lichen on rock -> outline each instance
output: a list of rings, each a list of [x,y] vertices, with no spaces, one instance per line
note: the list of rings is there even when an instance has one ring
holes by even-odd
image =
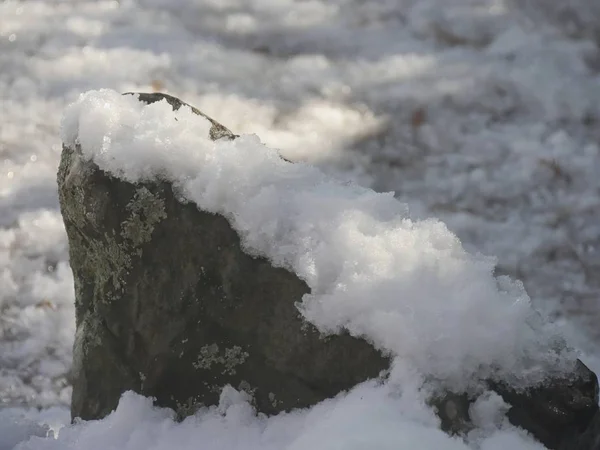
[[[124,286],[123,274],[126,274],[131,265],[132,258],[130,250],[126,244],[117,242],[114,232],[110,233],[106,232],[101,240],[89,240],[88,255],[87,261],[89,265],[89,269],[96,274],[96,281],[98,286],[105,286],[110,281],[115,292],[121,292]],[[107,299],[112,301],[112,298]]]
[[[127,209],[131,215],[123,222],[121,235],[132,243],[134,247],[138,247],[145,243],[150,241],[152,233],[156,224],[166,217],[164,200],[158,196],[154,194],[144,186],[138,188],[132,199],[127,205]]]
[[[175,411],[175,418],[177,421],[181,421],[187,417],[193,415],[205,405],[195,397],[190,397],[184,402],[176,402]]]
[[[86,174],[85,167],[81,160],[82,156],[79,149],[72,149],[64,146],[61,156],[58,172],[58,179],[66,188],[64,191],[59,193],[64,200],[61,204],[61,211],[64,219],[72,221],[77,227],[82,228],[85,226],[86,219],[89,215],[86,209],[86,203],[85,192],[83,187]]]
[[[192,365],[197,369],[211,369],[213,366],[218,364],[223,366],[224,368],[222,373],[228,375],[236,375],[236,367],[244,363],[249,356],[250,355],[239,346],[235,346],[228,348],[221,352],[218,345],[213,343],[209,345],[203,346],[200,350],[200,354],[197,361]]]

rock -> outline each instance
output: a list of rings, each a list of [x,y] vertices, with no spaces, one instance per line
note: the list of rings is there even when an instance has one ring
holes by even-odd
[[[582,433],[570,440],[564,442],[560,449],[561,450],[600,450],[600,410],[593,417],[588,427]]]
[[[217,404],[222,386],[229,385],[252,394],[257,410],[268,414],[313,405],[388,369],[390,360],[364,341],[346,334],[324,337],[301,317],[294,305],[310,290],[304,282],[284,269],[272,267],[266,259],[250,257],[241,250],[239,238],[225,218],[198,210],[195,205],[180,202],[171,185],[161,181],[133,184],[115,178],[82,158],[80,149],[64,147],[58,174],[60,205],[70,244],[70,260],[75,282],[77,328],[74,347],[72,418],[99,419],[114,410],[122,393],[128,390],[156,398],[157,405],[174,408],[180,417],[193,413],[198,406]],[[511,422],[528,430],[549,448],[562,450],[567,443],[583,439],[589,424],[597,417],[598,386],[596,376],[581,363],[568,380],[555,380],[537,388],[519,392],[497,382],[488,384],[512,405],[508,415]],[[433,400],[445,430],[458,435],[469,430],[469,399],[463,394],[448,393]],[[192,109],[212,122],[211,139],[235,139],[234,133],[194,108]],[[176,110],[184,103],[170,95],[140,94],[140,100],[150,103],[165,98]]]
[[[598,414],[598,381],[596,375],[580,361],[577,361],[575,369],[567,378],[551,380],[544,384],[526,390],[516,390],[504,383],[487,381],[487,387],[498,394],[511,406],[506,415],[511,423],[528,431],[549,449],[560,450],[576,450],[593,449],[600,450],[600,446],[587,446],[594,438],[600,442],[600,418]],[[448,393],[434,401],[443,429],[452,434],[465,435],[473,428],[469,415],[469,407],[476,398],[469,398],[466,394]],[[589,429],[594,426],[594,420],[597,420],[597,432],[590,432]]]
[[[389,365],[388,360],[364,341],[345,335],[324,338],[313,326],[303,321],[294,305],[309,289],[305,283],[286,270],[272,267],[267,260],[246,255],[241,249],[239,239],[225,218],[198,210],[194,204],[180,204],[170,184],[162,182],[135,185],[113,178],[82,158],[79,150],[64,147],[58,174],[60,205],[70,244],[70,261],[75,281],[77,331],[74,346],[72,416],[87,419],[102,418],[115,408],[122,393],[128,389],[155,398],[158,405],[170,407],[185,415],[198,404],[217,404],[221,388],[227,384],[252,392],[258,410],[269,413],[315,404],[378,374]],[[235,137],[231,132],[212,120],[212,139]],[[140,99],[149,102],[160,100],[161,94],[143,94]],[[182,102],[172,97],[165,97],[176,109]]]
[[[521,392],[517,391],[506,385],[495,383],[490,386],[502,396],[504,400],[512,406],[507,415],[511,422],[518,425],[532,433],[537,439],[550,449],[572,449],[572,444],[577,437],[587,429],[598,409],[598,381],[596,375],[584,365],[581,361],[577,361],[576,368],[570,378],[553,380],[544,385]]]
[[[211,140],[217,140],[223,138],[230,139],[234,139],[239,136],[233,134],[230,130],[225,127],[193,106],[186,103],[177,98],[167,94],[161,93],[136,93],[128,92],[123,95],[137,95],[140,101],[150,104],[164,99],[170,104],[175,112],[183,105],[190,107],[194,113],[203,117],[210,121],[212,126],[209,132]]]

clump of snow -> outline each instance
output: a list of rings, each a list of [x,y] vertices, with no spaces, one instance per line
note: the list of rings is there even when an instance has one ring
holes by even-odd
[[[133,183],[159,177],[172,182],[177,190],[203,210],[224,215],[240,235],[246,252],[267,257],[274,265],[287,268],[306,281],[312,291],[297,305],[304,317],[324,333],[338,333],[344,329],[373,343],[376,347],[395,358],[392,377],[415,370],[424,377],[433,377],[451,389],[463,390],[473,386],[480,379],[491,376],[524,386],[541,381],[545,376],[568,373],[576,356],[568,350],[552,325],[542,320],[532,308],[522,284],[494,276],[494,260],[465,252],[458,238],[437,220],[411,221],[406,207],[391,195],[335,180],[309,165],[288,163],[250,134],[233,141],[212,141],[208,138],[210,123],[186,107],[174,113],[166,101],[146,105],[134,96],[123,96],[109,89],[85,93],[65,111],[61,137],[67,146],[79,145],[84,158],[97,162],[100,168]]]
[[[223,391],[219,405],[203,409],[180,423],[174,422],[174,411],[152,407],[152,400],[129,392],[124,394],[116,410],[102,421],[92,421],[62,428],[56,439],[32,438],[16,446],[14,450],[68,450],[118,448],[122,450],[160,450],[174,448],[181,450],[196,449],[200,445],[207,450],[322,450],[329,449],[360,450],[366,448],[376,450],[412,450],[416,448],[424,450],[466,450],[472,448],[491,450],[515,449],[524,450],[540,450],[544,448],[529,436],[506,423],[500,427],[488,426],[484,433],[467,437],[466,442],[457,437],[450,437],[439,429],[437,419],[432,411],[424,406],[424,400],[419,393],[411,390],[398,395],[390,386],[367,382],[357,387],[347,394],[323,402],[311,409],[286,413],[273,417],[257,416],[244,394],[227,386]]]

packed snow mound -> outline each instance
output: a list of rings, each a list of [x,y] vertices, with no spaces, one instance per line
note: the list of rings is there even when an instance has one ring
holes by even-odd
[[[124,450],[163,450],[175,448],[179,450],[197,449],[200,442],[206,450],[362,450],[366,448],[374,450],[466,450],[473,448],[484,450],[541,450],[545,448],[525,433],[511,426],[502,415],[506,406],[499,398],[492,395],[483,396],[473,407],[473,413],[478,419],[479,430],[468,435],[465,441],[449,436],[437,428],[437,420],[433,412],[422,404],[422,399],[408,394],[395,395],[389,385],[378,386],[371,382],[359,386],[348,394],[322,403],[310,409],[271,417],[257,416],[248,402],[247,395],[236,391],[230,387],[224,389],[219,406],[201,409],[197,414],[177,423],[171,410],[152,407],[152,400],[130,392],[125,393],[116,411],[101,421],[91,421],[61,428],[56,439],[32,438],[16,446],[14,450],[102,450],[109,448]]]
[[[536,314],[522,285],[507,278],[494,276],[494,259],[467,253],[456,236],[437,220],[413,221],[406,208],[389,193],[380,193],[326,176],[319,170],[303,163],[290,164],[252,135],[244,135],[233,141],[211,141],[208,136],[211,123],[185,107],[174,113],[166,100],[148,105],[131,96],[123,96],[112,90],[89,91],[66,109],[62,126],[62,139],[67,146],[79,145],[84,158],[92,160],[103,170],[132,183],[159,178],[171,182],[184,198],[197,204],[200,209],[225,216],[239,234],[246,252],[266,257],[275,265],[294,272],[312,288],[297,307],[306,319],[324,333],[337,333],[345,329],[355,336],[363,337],[394,358],[391,379],[422,376],[439,380],[449,389],[466,390],[485,376],[506,380],[519,387],[538,382],[545,376],[570,372],[577,356],[566,348],[555,327]]]

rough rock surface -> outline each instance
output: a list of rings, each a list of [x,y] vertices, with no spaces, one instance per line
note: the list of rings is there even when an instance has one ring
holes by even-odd
[[[490,382],[490,387],[500,394],[506,402],[512,406],[507,414],[511,423],[518,425],[527,430],[550,449],[570,450],[598,448],[583,446],[574,447],[574,442],[581,441],[580,436],[589,426],[594,416],[598,411],[598,381],[596,375],[579,360],[570,379],[554,380],[546,384],[524,392],[514,390],[508,386]]]
[[[133,184],[114,178],[81,157],[80,149],[64,147],[58,174],[60,205],[70,244],[70,259],[75,281],[77,331],[74,346],[72,416],[90,420],[103,417],[115,408],[122,393],[128,389],[156,399],[157,404],[173,408],[183,417],[200,405],[217,403],[221,388],[227,384],[250,392],[259,411],[271,413],[312,405],[377,375],[389,367],[389,360],[366,342],[347,335],[324,337],[311,325],[304,322],[293,304],[309,291],[305,283],[286,270],[272,267],[267,260],[248,256],[241,250],[239,239],[225,218],[198,210],[195,205],[181,203],[168,182]],[[516,392],[504,385],[489,384],[514,407],[509,411],[510,421],[530,431],[549,448],[561,449],[577,441],[582,449],[595,438],[584,433],[597,410],[597,378],[581,363],[570,380],[559,380],[526,392]],[[470,400],[460,395],[452,394],[434,400],[444,429],[458,434],[469,429],[468,409]],[[211,139],[235,139],[234,133],[194,108],[195,112],[208,118],[212,124]],[[150,103],[165,98],[176,110],[184,103],[174,97],[158,94],[139,94],[141,100]]]
[[[316,329],[303,321],[293,303],[309,291],[305,283],[287,271],[273,267],[264,259],[250,257],[241,250],[238,236],[223,217],[199,211],[195,205],[179,203],[169,183],[134,185],[112,177],[82,159],[78,149],[64,148],[58,174],[61,208],[70,244],[70,260],[75,280],[77,329],[74,348],[72,416],[87,419],[103,417],[115,408],[122,392],[129,389],[157,398],[157,404],[171,407],[182,413],[200,403],[215,404],[225,384],[253,392],[257,409],[269,413],[310,405],[379,374],[389,363],[366,342],[346,335],[323,338]],[[214,125],[210,133],[213,138],[234,137],[225,127]],[[145,101],[158,100],[154,94],[142,96]],[[179,105],[176,99],[166,98],[173,106]]]

